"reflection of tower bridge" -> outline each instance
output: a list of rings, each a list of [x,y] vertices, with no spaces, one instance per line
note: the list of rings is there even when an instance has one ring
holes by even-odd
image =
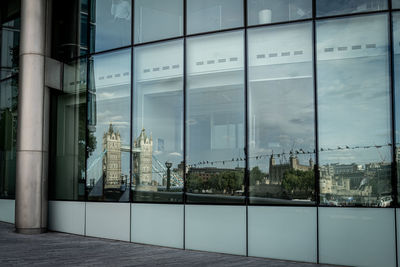
[[[165,179],[167,175],[167,168],[156,156],[152,155],[153,162],[152,167],[152,173],[156,175],[159,181],[163,181],[164,177]],[[171,182],[173,186],[176,186],[183,187],[183,180],[182,176],[177,173],[176,171],[172,170],[171,171]],[[141,148],[135,148],[133,147],[131,151],[129,145],[125,145],[121,146],[121,152],[126,152],[141,153]]]
[[[87,170],[87,175],[89,179],[88,182],[93,179],[95,181],[101,178],[103,174],[102,165],[102,158],[107,154],[107,149],[104,149],[88,167]],[[152,173],[154,173],[159,181],[163,181],[163,180],[167,175],[167,168],[156,156],[152,155],[152,158],[154,162],[152,165]],[[175,171],[171,169],[171,180],[172,186],[183,187],[183,179],[181,175]],[[130,149],[130,146],[126,145],[121,145],[121,152],[133,152],[140,153],[140,148],[134,148]]]

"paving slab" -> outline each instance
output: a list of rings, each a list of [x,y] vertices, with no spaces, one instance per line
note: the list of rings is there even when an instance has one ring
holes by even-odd
[[[0,266],[114,266],[231,266],[272,266],[281,267],[285,266],[294,267],[302,267],[333,266],[270,259],[251,257],[238,256],[225,254],[195,251],[169,248],[96,238],[87,237],[69,234],[54,232],[49,232],[37,235],[29,235],[17,234],[14,230],[14,225],[0,222]]]

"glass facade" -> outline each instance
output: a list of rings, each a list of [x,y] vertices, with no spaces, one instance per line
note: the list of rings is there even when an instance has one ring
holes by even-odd
[[[82,27],[82,40],[87,39],[87,31],[90,30],[91,52],[96,52],[124,46],[131,44],[131,31],[132,5],[131,0],[118,1],[108,0],[91,0],[90,17],[90,25],[89,29]],[[88,19],[85,13],[81,13],[82,19],[82,25],[84,26],[88,24]]]
[[[88,33],[91,28],[93,28],[93,23],[89,23],[89,0],[72,0],[70,1],[54,1],[52,5],[51,40],[51,56],[56,59],[64,62],[69,63],[78,56],[89,54],[89,39],[90,37]],[[93,41],[92,44],[94,46]]]
[[[306,19],[312,18],[312,0],[285,0],[281,1],[271,0],[247,0],[248,8],[248,25],[268,24],[273,23]]]
[[[392,8],[397,8],[395,9],[400,8],[400,1],[398,0],[392,0]]]
[[[244,169],[245,165],[244,154],[244,77],[244,50],[243,31],[234,31],[226,33],[191,38],[187,40],[187,70],[186,87],[187,91],[186,114],[186,161],[188,169],[187,178],[187,202],[204,202],[219,203],[244,202]]]
[[[321,198],[321,204],[334,205],[380,205],[381,200],[391,196],[391,165],[392,161],[391,140],[391,123],[388,36],[388,19],[386,15],[372,15],[322,21],[317,24],[318,119]]]
[[[327,16],[332,16],[346,14],[367,12],[372,11],[376,11],[385,10],[388,8],[388,4],[386,0],[337,0],[333,1],[325,0],[316,0],[316,13],[318,17]]]
[[[393,167],[397,161],[398,117],[398,14],[389,10],[388,1],[344,1],[302,0],[280,1],[265,0],[233,1],[145,1],[80,1],[80,15],[75,24],[82,31],[80,44],[67,64],[70,73],[63,83],[69,90],[55,96],[53,111],[53,171],[55,175],[51,187],[51,197],[55,199],[137,202],[271,205],[388,207],[397,199],[396,186],[398,176]]]
[[[16,153],[16,144],[17,124],[18,112],[17,108],[18,100],[18,84],[19,62],[19,43],[20,21],[20,5],[18,1],[2,1],[0,4],[0,198],[15,198]]]
[[[187,33],[192,34],[211,31],[217,31],[225,29],[234,28],[243,26],[243,0],[204,0],[200,1],[194,0],[186,0],[187,10]]]
[[[400,159],[400,120],[399,122],[400,114],[400,109],[398,104],[400,99],[400,77],[399,73],[400,69],[400,12],[394,12],[392,17],[393,29],[393,60],[394,70],[393,68],[394,75],[393,79],[394,83],[394,96],[396,105],[395,106],[395,123],[394,130],[395,144],[394,149],[395,153],[395,159],[397,166],[397,192],[400,192],[400,181],[399,183],[400,171],[399,167]],[[397,202],[400,202],[399,197]]]
[[[351,1],[295,0],[72,0],[52,2],[51,58],[61,61],[62,88],[50,89],[49,200],[49,229],[141,243],[290,260],[358,266],[396,266],[400,204],[400,141],[400,0],[357,0]],[[12,1],[1,1],[0,13],[0,222],[4,213],[15,215],[16,154],[18,88],[19,6]],[[44,163],[36,172],[46,171]]]
[[[88,129],[87,134],[88,141],[87,150],[88,155],[86,168],[88,195],[88,200],[123,201],[129,201],[129,191],[130,177],[129,173],[130,165],[130,131],[131,119],[130,115],[131,111],[131,53],[129,48],[106,54],[96,55],[89,58],[89,72],[87,120]]]
[[[304,23],[252,29],[248,31],[248,73],[249,111],[248,115],[249,129],[250,203],[262,203],[313,204],[315,200],[315,188],[314,169],[315,159],[314,104],[312,32],[312,26],[310,22]]]
[[[147,202],[183,202],[183,196],[184,173],[183,162],[183,40],[177,40],[154,45],[142,46],[135,48],[134,59],[134,76],[133,119],[132,130],[133,145],[132,149],[133,153],[132,179],[133,183],[133,200]]]
[[[85,170],[86,166],[85,162],[86,156],[86,99],[87,77],[87,65],[85,59],[80,59],[64,65],[64,77],[63,92],[52,96],[51,103],[51,119],[53,123],[51,131],[50,144],[52,148],[51,153],[52,163],[49,172],[52,178],[49,182],[50,191],[49,197],[64,200],[81,200],[85,199]],[[88,147],[92,148],[94,140],[91,137]]]
[[[163,39],[180,36],[183,36],[183,0],[136,0],[135,2],[134,43],[140,43]]]

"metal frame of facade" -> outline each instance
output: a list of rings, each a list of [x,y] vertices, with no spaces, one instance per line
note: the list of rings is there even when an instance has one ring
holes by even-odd
[[[71,61],[76,61],[86,59],[87,71],[87,89],[90,89],[90,60],[93,56],[105,54],[130,48],[131,58],[131,103],[130,108],[131,112],[130,117],[131,124],[130,129],[130,145],[132,149],[133,100],[134,82],[134,48],[147,45],[163,43],[168,41],[179,40],[183,41],[183,140],[183,162],[186,167],[186,123],[187,97],[186,82],[187,78],[186,53],[186,40],[191,37],[211,35],[217,33],[232,32],[241,30],[244,34],[244,103],[245,116],[244,118],[245,128],[245,166],[244,179],[243,183],[245,187],[244,195],[245,199],[243,203],[215,203],[211,202],[187,203],[186,192],[186,172],[184,172],[183,202],[161,202],[133,201],[132,196],[132,190],[130,193],[129,201],[99,201],[89,200],[86,192],[84,201],[91,202],[107,202],[163,204],[217,205],[240,206],[283,206],[306,207],[325,207],[329,208],[331,206],[320,205],[319,194],[319,152],[318,129],[318,104],[316,48],[316,22],[321,20],[378,14],[387,14],[390,21],[389,26],[388,41],[390,44],[389,56],[390,60],[390,91],[391,113],[392,167],[391,180],[393,200],[392,205],[387,208],[400,207],[398,203],[397,180],[397,165],[395,151],[396,144],[395,127],[395,102],[393,50],[393,33],[392,12],[400,11],[400,9],[392,9],[391,0],[388,0],[388,10],[382,10],[321,17],[316,16],[316,0],[312,0],[312,17],[308,19],[278,22],[265,24],[247,25],[247,0],[243,0],[244,26],[215,31],[211,31],[192,34],[187,34],[187,19],[186,0],[183,0],[183,35],[179,36],[135,44],[134,41],[134,8],[135,0],[132,0],[132,4],[131,45],[124,46],[95,52],[90,52],[91,43],[88,44],[89,50],[87,54],[71,59]],[[312,204],[278,204],[274,203],[266,204],[249,203],[249,189],[250,179],[248,149],[248,123],[248,108],[248,42],[247,29],[268,27],[270,26],[300,23],[302,22],[312,22],[313,83],[314,105],[315,160],[316,162],[314,170],[315,180],[315,202]],[[87,39],[89,43],[91,41],[90,34],[91,0],[89,0]],[[382,207],[376,207],[356,205],[347,207],[354,208],[384,208]],[[130,181],[132,184],[132,153],[130,153]],[[88,121],[86,121],[86,140],[88,140]],[[66,201],[76,201],[78,200],[56,199],[51,200]],[[86,92],[86,105],[88,102],[88,95]],[[86,159],[89,157],[86,149]],[[345,208],[348,206],[343,206],[340,208]]]
[[[320,207],[329,208],[330,206],[320,205],[319,194],[319,151],[318,128],[318,104],[316,48],[316,22],[330,19],[379,14],[387,14],[390,21],[389,26],[388,41],[390,44],[389,54],[390,62],[390,91],[391,113],[392,167],[391,180],[393,201],[391,206],[386,208],[400,207],[398,203],[397,180],[397,165],[395,152],[396,144],[395,128],[396,124],[395,117],[395,100],[393,50],[393,28],[392,13],[400,10],[400,9],[392,9],[391,0],[388,0],[388,10],[383,10],[319,17],[316,14],[316,2],[319,0],[312,0],[312,17],[307,19],[296,20],[253,25],[248,26],[247,0],[243,0],[244,23],[242,27],[238,27],[220,30],[204,32],[192,34],[187,34],[187,11],[186,0],[182,0],[183,12],[183,35],[157,40],[134,44],[134,10],[135,0],[132,0],[131,41],[131,45],[124,46],[90,53],[91,41],[90,35],[91,5],[92,0],[89,0],[87,32],[88,44],[88,53],[72,59],[70,61],[86,59],[87,71],[87,89],[90,89],[90,75],[91,67],[90,60],[93,56],[110,53],[130,48],[131,58],[131,103],[130,108],[131,112],[130,117],[131,124],[130,129],[130,146],[132,147],[133,100],[134,82],[134,48],[147,45],[163,43],[168,41],[179,40],[183,40],[183,154],[183,162],[186,167],[186,128],[187,92],[186,83],[187,79],[186,48],[186,42],[187,38],[227,32],[242,31],[244,36],[244,105],[245,115],[244,119],[245,127],[245,164],[244,181],[245,191],[244,193],[245,199],[243,203],[214,203],[210,202],[192,203],[187,203],[186,192],[186,172],[184,172],[183,202],[159,202],[133,201],[132,196],[132,190],[130,190],[129,202],[134,203],[165,204],[215,205],[240,206],[271,206]],[[248,42],[247,29],[258,28],[264,28],[276,25],[294,24],[303,22],[312,22],[313,81],[314,105],[315,160],[316,162],[314,170],[315,180],[315,202],[309,205],[303,204],[298,205],[288,204],[260,204],[250,203],[249,198],[249,188],[250,180],[248,149],[248,123],[249,125],[248,116],[249,111],[248,102]],[[85,189],[85,201],[90,202],[118,202],[125,203],[129,201],[99,201],[89,200]],[[356,205],[347,207],[351,208],[383,208],[381,207],[375,207]],[[130,181],[132,184],[132,153],[130,153]],[[88,122],[86,117],[86,140],[88,140]],[[51,200],[66,201],[77,201],[79,200],[56,199]],[[88,102],[88,93],[86,93],[86,105]],[[88,157],[88,153],[86,149],[86,160]]]

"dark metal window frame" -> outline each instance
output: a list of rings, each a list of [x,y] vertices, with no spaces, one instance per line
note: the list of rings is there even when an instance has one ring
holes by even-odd
[[[243,26],[220,30],[204,32],[193,34],[187,34],[187,15],[186,0],[182,0],[183,10],[183,35],[169,38],[134,44],[134,12],[135,0],[132,0],[131,11],[132,16],[131,23],[131,44],[126,46],[90,53],[73,58],[72,60],[86,59],[87,65],[87,86],[89,89],[90,83],[90,60],[93,56],[131,48],[131,112],[130,116],[131,122],[131,128],[130,145],[132,146],[133,102],[134,50],[135,47],[161,43],[174,40],[183,40],[183,64],[184,68],[183,73],[183,162],[186,167],[186,134],[186,118],[187,102],[186,81],[187,77],[186,50],[186,42],[187,38],[198,36],[205,36],[220,33],[238,31],[243,31],[244,35],[244,104],[245,112],[244,116],[245,130],[244,136],[245,140],[245,170],[243,183],[245,188],[245,203],[215,203],[213,202],[187,203],[186,195],[187,189],[186,173],[183,174],[184,183],[183,192],[183,202],[149,202],[137,201],[133,202],[132,195],[131,184],[129,199],[129,203],[168,204],[213,205],[242,206],[272,206],[295,207],[320,207],[329,208],[330,206],[320,205],[319,194],[320,188],[319,183],[320,179],[319,174],[319,151],[318,128],[318,100],[316,58],[316,22],[330,19],[379,14],[388,14],[390,22],[389,25],[388,42],[390,43],[390,84],[391,100],[392,170],[391,180],[393,195],[393,202],[391,206],[385,208],[396,208],[400,207],[398,203],[397,180],[397,165],[395,151],[395,107],[394,92],[393,31],[392,12],[400,11],[400,9],[392,9],[392,1],[388,0],[388,10],[383,10],[373,11],[345,14],[321,17],[316,17],[316,0],[312,1],[312,17],[307,19],[277,22],[268,24],[248,25],[247,0],[243,0]],[[249,127],[248,114],[249,110],[248,103],[248,42],[247,29],[268,27],[276,25],[294,24],[303,22],[312,22],[312,30],[313,72],[314,98],[314,120],[315,146],[316,150],[315,157],[316,162],[314,171],[315,177],[315,203],[311,204],[262,204],[250,203],[249,198],[250,171],[249,169],[248,146],[249,138],[248,133]],[[384,207],[357,206],[344,206],[339,208],[382,208]],[[88,23],[88,46],[91,47],[91,38],[90,23]],[[130,180],[132,185],[132,153],[130,153]],[[103,202],[99,201],[89,200],[86,191],[85,201],[90,202]],[[91,14],[91,4],[92,0],[89,0],[89,21]],[[106,202],[123,203],[122,201],[106,201]],[[88,137],[88,129],[86,126],[86,140]],[[75,201],[73,200],[60,200],[63,201]]]
[[[160,204],[170,204],[183,205],[183,247],[185,250],[185,206],[187,205],[246,206],[246,255],[248,255],[248,206],[264,206],[303,207],[316,208],[317,228],[317,263],[319,263],[319,208],[329,208],[329,206],[321,206],[319,194],[320,189],[318,119],[318,104],[316,48],[316,22],[330,19],[379,14],[388,14],[389,28],[388,37],[390,66],[389,70],[390,80],[391,125],[392,157],[392,167],[391,180],[393,200],[392,205],[385,208],[399,208],[397,187],[398,183],[396,153],[396,143],[395,128],[396,124],[395,111],[395,101],[393,47],[393,27],[392,12],[400,12],[400,8],[396,9],[392,9],[392,1],[388,0],[388,9],[386,10],[364,12],[322,17],[316,17],[316,0],[312,0],[312,17],[307,19],[280,22],[248,26],[247,0],[243,0],[243,26],[235,28],[191,34],[187,35],[187,19],[186,0],[182,0],[183,8],[183,35],[175,37],[135,44],[134,43],[134,8],[135,0],[132,0],[131,41],[131,45],[120,47],[83,55],[77,57],[71,60],[77,60],[86,59],[87,71],[87,89],[90,88],[90,60],[94,55],[104,54],[129,48],[131,49],[131,82],[130,86],[131,90],[130,123],[130,146],[133,147],[132,138],[133,111],[134,69],[134,48],[136,47],[176,40],[183,40],[183,46],[183,152],[183,162],[186,167],[186,146],[187,92],[186,88],[187,74],[187,63],[186,65],[187,49],[186,42],[188,37],[211,35],[211,34],[229,32],[241,30],[244,36],[244,108],[245,112],[244,116],[245,130],[244,136],[245,140],[245,171],[244,175],[245,197],[245,203],[187,203],[186,194],[187,190],[186,171],[183,172],[184,185],[183,190],[183,202],[133,202],[131,186],[132,182],[132,153],[130,153],[130,169],[129,177],[130,181],[129,190],[130,190],[129,203]],[[247,29],[269,27],[269,26],[300,23],[301,22],[312,22],[312,45],[314,105],[315,160],[316,162],[314,170],[315,180],[315,203],[310,205],[278,204],[251,204],[249,200],[249,182],[250,176],[248,152],[249,142],[249,127],[248,115],[249,111],[248,94],[248,34]],[[382,209],[382,207],[359,206],[335,207],[336,208],[378,208]],[[93,202],[100,203],[106,201],[100,201],[88,200],[88,193],[85,188],[85,202]],[[88,23],[88,46],[91,47],[90,28],[90,23]],[[395,232],[397,233],[397,219],[396,209],[394,209],[395,227]],[[88,117],[86,113],[86,140],[88,140]],[[89,0],[89,11],[88,18],[90,22],[91,10],[91,0]],[[80,200],[74,200],[52,199],[58,201],[82,201]],[[107,203],[126,203],[128,202],[114,201],[107,201]],[[396,267],[398,264],[398,256],[396,252]],[[397,234],[396,235],[396,250],[397,252]],[[88,156],[86,151],[86,165]],[[132,216],[130,208],[130,218]],[[89,96],[86,92],[86,98]]]

